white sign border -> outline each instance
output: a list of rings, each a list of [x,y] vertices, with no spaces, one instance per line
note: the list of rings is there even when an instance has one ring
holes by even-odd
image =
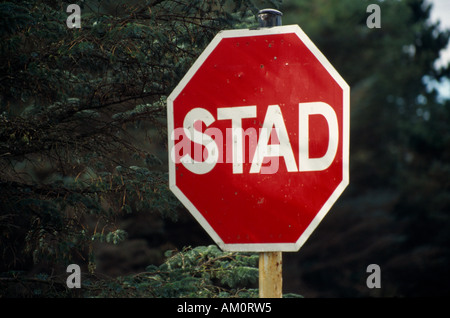
[[[256,252],[273,252],[277,251],[286,252],[295,252],[300,249],[325,216],[342,193],[349,183],[349,168],[350,118],[350,87],[321,52],[298,25],[288,25],[269,28],[228,30],[219,32],[209,44],[192,66],[169,96],[167,100],[168,134],[169,164],[169,186],[174,195],[179,199],[215,242],[223,251]],[[343,90],[343,160],[342,164],[343,170],[343,178],[342,180],[303,233],[295,243],[290,243],[226,244],[219,236],[193,204],[176,185],[176,170],[175,163],[171,159],[170,152],[174,145],[174,141],[171,137],[174,130],[173,108],[173,104],[175,100],[211,53],[215,49],[222,39],[229,38],[280,34],[287,34],[294,32],[320,62],[338,84]]]

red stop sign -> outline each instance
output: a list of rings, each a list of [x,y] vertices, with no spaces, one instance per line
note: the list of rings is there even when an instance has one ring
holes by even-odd
[[[255,30],[235,30],[219,32],[168,98],[169,160],[169,182],[172,191],[222,249],[232,251],[297,251],[317,226],[349,183],[349,86],[297,25]]]

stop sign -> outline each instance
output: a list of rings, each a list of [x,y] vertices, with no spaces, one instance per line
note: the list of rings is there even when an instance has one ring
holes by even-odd
[[[349,87],[333,67],[298,26],[292,25],[255,30],[233,30],[220,32],[207,47],[168,98],[169,162],[169,181],[171,190],[222,249],[228,251],[298,251],[349,183]]]

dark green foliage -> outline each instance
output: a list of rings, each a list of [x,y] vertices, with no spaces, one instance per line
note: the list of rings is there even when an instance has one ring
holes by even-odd
[[[297,255],[287,254],[284,269],[284,285],[288,291],[300,291],[307,296],[415,296],[448,295],[450,283],[447,266],[450,259],[450,182],[450,106],[427,83],[450,78],[450,66],[434,67],[434,63],[449,40],[449,33],[429,21],[429,8],[423,0],[383,1],[323,0],[248,1],[230,0],[203,1],[174,0],[108,0],[79,1],[82,10],[81,29],[69,29],[66,25],[68,1],[20,1],[0,2],[0,265],[1,295],[111,297],[188,297],[255,296],[255,256],[221,252],[213,247],[186,249],[165,259],[147,263],[147,271],[122,272],[119,279],[105,279],[98,267],[101,262],[100,249],[106,246],[123,247],[135,234],[124,229],[121,222],[150,215],[164,223],[144,238],[150,240],[170,222],[184,220],[184,209],[167,188],[166,98],[218,30],[256,26],[255,15],[259,8],[275,7],[283,11],[283,24],[298,23],[351,86],[350,186]],[[72,262],[83,266],[82,290],[67,290],[65,267]],[[381,265],[383,281],[381,290],[367,290],[365,267],[371,262]],[[366,8],[372,2],[381,6],[382,29],[368,29]],[[175,246],[158,243],[161,254]]]
[[[217,31],[239,25],[255,26],[257,8],[253,1],[182,1],[158,0],[136,1],[81,1],[81,28],[69,29],[66,24],[68,1],[24,1],[0,2],[0,75],[0,271],[29,269],[31,265],[43,263],[48,270],[74,262],[85,263],[90,272],[95,272],[97,243],[118,244],[127,238],[127,233],[118,226],[117,220],[135,213],[154,213],[165,219],[176,220],[181,206],[168,189],[166,139],[166,98]]]
[[[257,289],[248,289],[248,286],[254,286],[258,279],[258,254],[222,253],[215,245],[185,249],[172,255],[172,251],[167,253],[168,260],[158,267],[153,265],[147,267],[146,272],[135,275],[120,278],[115,282],[116,288],[109,288],[108,284],[102,288],[103,293],[97,296],[142,297],[255,297],[259,294]]]
[[[144,272],[110,279],[88,274],[83,275],[81,281],[81,288],[71,290],[66,287],[64,277],[52,277],[42,274],[32,277],[27,276],[22,272],[9,272],[0,277],[0,286],[4,296],[47,297],[67,297],[71,296],[86,297],[118,297],[122,298],[163,297],[254,297],[258,297],[258,290],[254,288],[258,280],[258,254],[226,253],[219,250],[216,245],[185,248],[181,252],[167,251],[167,260],[159,266],[149,265]]]

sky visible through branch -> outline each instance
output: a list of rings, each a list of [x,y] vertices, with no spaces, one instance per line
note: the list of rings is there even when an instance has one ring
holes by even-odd
[[[433,5],[431,13],[431,19],[433,22],[439,20],[441,29],[450,29],[450,0],[429,0],[427,1]],[[446,78],[439,83],[433,82],[429,83],[430,88],[436,88],[443,99],[450,99],[450,79]],[[447,48],[441,52],[441,58],[436,62],[435,67],[439,68],[446,65],[450,62],[450,45],[447,45]]]

